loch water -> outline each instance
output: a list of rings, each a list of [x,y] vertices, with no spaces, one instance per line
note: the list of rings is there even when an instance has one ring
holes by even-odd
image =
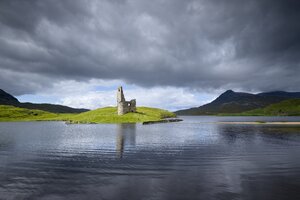
[[[173,123],[146,125],[136,124],[96,124],[68,125],[62,122],[7,122],[0,123],[0,199],[108,199],[129,200],[152,199],[166,199],[170,200],[183,199],[203,199],[207,200],[214,199],[300,199],[300,125],[234,124],[219,124],[213,122],[222,121],[300,121],[300,117],[182,117],[185,121]]]

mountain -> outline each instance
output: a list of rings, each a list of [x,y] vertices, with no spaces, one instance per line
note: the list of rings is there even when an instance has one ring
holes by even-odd
[[[239,113],[259,108],[263,108],[269,105],[283,101],[289,99],[300,98],[300,92],[290,92],[278,91],[270,92],[255,94],[239,92],[235,92],[231,90],[228,90],[222,94],[212,102],[199,107],[176,111],[175,113],[178,115],[214,115],[222,113]]]
[[[276,91],[272,91],[274,92],[270,92],[260,93],[256,95],[263,96],[277,96],[291,98],[300,98],[300,92],[292,92]]]
[[[84,112],[89,111],[88,109],[78,108],[74,108],[66,106],[54,104],[48,104],[42,103],[44,104],[26,103],[21,103],[19,104],[14,106],[22,108],[33,109],[41,110],[53,113],[80,113]]]
[[[5,105],[16,104],[21,103],[18,100],[18,99],[11,95],[0,89],[0,105]]]
[[[26,103],[22,103],[18,101],[18,99],[3,90],[0,89],[0,105],[10,105],[21,108],[34,109],[41,110],[54,113],[80,113],[85,112],[90,110],[86,109],[81,109],[73,108],[66,106],[53,104],[49,104],[43,103],[44,104]]]

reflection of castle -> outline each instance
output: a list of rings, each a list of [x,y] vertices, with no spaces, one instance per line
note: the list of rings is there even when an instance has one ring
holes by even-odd
[[[132,123],[134,124],[118,124],[116,143],[116,151],[119,158],[121,158],[123,157],[124,149],[126,146],[135,146],[136,142],[136,124]]]
[[[127,113],[130,112],[136,112],[136,101],[135,99],[128,101],[126,101],[124,96],[122,87],[119,87],[117,93],[117,103],[118,111],[118,115],[122,115]]]

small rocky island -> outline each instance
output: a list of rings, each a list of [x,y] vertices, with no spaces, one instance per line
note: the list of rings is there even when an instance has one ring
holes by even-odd
[[[126,101],[123,91],[123,87],[119,87],[117,91],[117,107],[106,107],[80,113],[63,113],[51,112],[43,110],[22,108],[17,105],[0,105],[0,121],[64,121],[69,124],[81,124],[114,123],[142,123],[147,124],[168,122],[179,121],[174,113],[162,109],[146,107],[137,107],[135,99],[128,101]]]
[[[122,86],[121,85],[118,89],[117,94],[117,107],[118,115],[123,115],[129,113],[135,113],[137,112],[136,105],[136,99],[133,99],[129,101],[126,101],[123,90]],[[165,118],[167,119],[163,119],[152,121],[147,121],[143,122],[143,125],[153,124],[157,123],[161,123],[176,122],[183,121],[182,119],[174,118]]]

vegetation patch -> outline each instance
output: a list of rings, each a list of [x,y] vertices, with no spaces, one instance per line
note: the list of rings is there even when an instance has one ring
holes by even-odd
[[[106,108],[102,108],[90,111],[72,116],[70,120],[71,123],[135,123],[149,121],[153,121],[160,120],[166,118],[175,117],[177,116],[173,113],[165,110],[155,108],[143,107],[137,107],[137,112],[135,113],[129,113],[122,115],[118,115],[117,112],[117,108],[115,107],[104,107]]]
[[[263,124],[267,123],[264,121],[256,121],[256,123]]]
[[[117,107],[110,107],[102,108],[78,114],[62,114],[54,113],[38,110],[34,110],[10,106],[0,105],[0,121],[66,121],[69,123],[139,123],[147,121],[153,121],[160,120],[166,118],[177,117],[174,113],[164,110],[155,108],[143,107],[138,107],[136,113],[128,113],[122,116],[117,115]]]
[[[12,106],[0,105],[0,121],[49,121],[63,121],[68,119],[75,114],[59,114],[47,112],[46,111],[29,109],[16,107]]]
[[[244,115],[263,116],[300,116],[300,99],[289,99],[291,100],[287,100],[274,104],[270,105],[264,108],[258,109],[253,110],[242,113]]]
[[[289,99],[291,100],[286,100],[278,103],[272,104],[264,108],[256,109],[245,112],[239,113],[222,113],[217,115],[222,116],[300,116],[300,99]]]

